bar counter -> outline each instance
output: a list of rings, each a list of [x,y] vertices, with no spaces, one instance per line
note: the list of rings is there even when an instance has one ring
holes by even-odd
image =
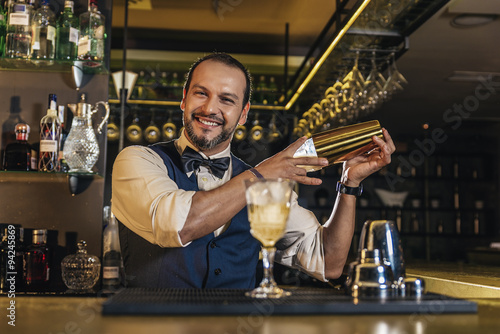
[[[439,308],[423,310],[418,314],[386,315],[366,315],[271,316],[259,314],[253,314],[238,316],[102,316],[101,307],[106,298],[57,296],[15,296],[15,327],[9,325],[8,309],[11,299],[4,295],[0,297],[1,320],[0,333],[21,333],[38,332],[58,334],[87,333],[145,333],[149,334],[158,333],[284,333],[288,334],[323,333],[440,333],[500,333],[500,298],[497,293],[500,288],[500,268],[454,264],[437,264],[433,265],[408,266],[408,276],[424,276],[431,292],[438,292],[452,296],[465,290],[469,296],[465,298],[478,303],[478,312],[470,314],[439,314]],[[469,288],[460,290],[461,285]],[[478,293],[478,297],[474,297],[473,293]]]

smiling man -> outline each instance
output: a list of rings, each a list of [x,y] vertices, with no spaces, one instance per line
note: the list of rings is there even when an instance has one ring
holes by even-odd
[[[112,177],[112,211],[120,222],[120,237],[126,273],[135,279],[129,282],[129,286],[184,288],[254,288],[260,245],[251,235],[246,209],[244,180],[257,177],[290,179],[306,185],[320,185],[321,179],[308,177],[305,170],[297,165],[327,166],[327,159],[310,157],[292,158],[295,152],[308,138],[300,138],[285,149],[252,168],[231,154],[230,143],[237,125],[246,123],[250,107],[251,85],[250,76],[244,65],[225,53],[213,53],[195,62],[188,73],[181,105],[185,129],[178,139],[170,142],[155,144],[148,147],[136,146],[127,147],[116,157]],[[338,277],[342,272],[353,236],[356,195],[338,193],[331,217],[322,227],[313,213],[299,206],[295,193],[284,237],[279,242],[276,260],[285,265],[299,269],[321,280]],[[383,129],[384,139],[372,138],[378,148],[369,154],[353,158],[345,163],[342,184],[354,194],[363,179],[388,164],[395,147],[387,131]]]

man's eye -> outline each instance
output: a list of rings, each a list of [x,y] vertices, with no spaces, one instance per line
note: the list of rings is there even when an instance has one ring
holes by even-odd
[[[201,91],[195,91],[196,96],[197,95],[201,95],[204,96],[207,94],[205,92]]]
[[[221,98],[221,101],[228,104],[234,104],[234,101],[232,99],[228,98]]]

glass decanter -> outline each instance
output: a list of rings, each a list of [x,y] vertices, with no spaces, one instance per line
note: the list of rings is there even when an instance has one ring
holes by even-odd
[[[78,250],[76,254],[69,255],[64,258],[61,263],[62,274],[63,282],[69,289],[80,292],[92,289],[99,279],[101,266],[99,258],[95,256],[87,254],[87,243],[82,240],[77,243]]]
[[[99,146],[95,132],[92,123],[92,115],[97,112],[97,105],[102,104],[106,110],[106,114],[97,131],[100,133],[109,116],[109,105],[103,101],[97,102],[95,109],[85,101],[85,94],[82,94],[79,104],[69,104],[68,106],[74,116],[72,122],[71,129],[66,140],[63,151],[63,156],[70,168],[69,172],[78,173],[92,173],[92,169],[99,157]]]

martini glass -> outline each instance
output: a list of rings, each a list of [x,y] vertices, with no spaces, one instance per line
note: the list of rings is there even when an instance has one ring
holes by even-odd
[[[273,274],[273,265],[276,248],[275,247],[276,242],[281,238],[284,233],[289,213],[294,182],[282,179],[251,179],[245,181],[247,206],[251,230],[250,231],[254,238],[258,240],[262,245],[263,267],[263,278],[258,287],[253,290],[246,293],[247,296],[255,298],[279,298],[290,295],[290,293],[279,288],[274,279]]]

